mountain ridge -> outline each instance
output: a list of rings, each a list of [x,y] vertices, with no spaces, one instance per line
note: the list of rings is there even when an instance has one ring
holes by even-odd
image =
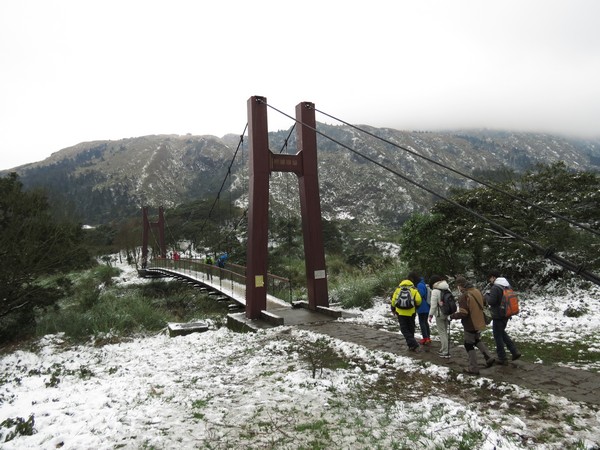
[[[547,164],[562,161],[574,170],[600,170],[600,140],[576,139],[547,134],[489,130],[405,131],[367,126],[327,125],[318,123],[317,141],[321,203],[324,218],[396,227],[414,212],[427,210],[437,198],[409,182],[393,176],[393,171],[401,172],[409,179],[443,195],[451,188],[473,186],[473,182],[441,167],[448,166],[459,172],[470,174],[475,170],[506,168],[520,173],[542,163]],[[80,143],[55,152],[45,160],[20,166],[0,173],[17,172],[26,188],[40,187],[46,189],[52,197],[71,204],[75,213],[84,223],[97,224],[134,216],[142,205],[170,208],[193,200],[216,197],[222,183],[229,192],[228,201],[242,207],[247,204],[248,171],[247,166],[248,139],[232,134],[219,137],[208,135],[166,135],[162,134],[112,140],[98,140]],[[298,209],[297,185],[292,174],[273,173],[270,181],[271,207],[279,216]],[[269,134],[269,147],[273,153],[296,153],[295,132],[280,130]],[[373,164],[361,155],[378,162]]]

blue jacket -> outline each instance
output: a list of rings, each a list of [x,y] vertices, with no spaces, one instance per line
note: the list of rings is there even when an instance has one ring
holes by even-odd
[[[417,309],[417,313],[421,314],[422,313],[429,313],[430,309],[430,305],[426,302],[427,296],[427,287],[425,282],[423,278],[422,277],[416,287],[419,292],[421,296],[422,300],[421,304],[419,305]]]

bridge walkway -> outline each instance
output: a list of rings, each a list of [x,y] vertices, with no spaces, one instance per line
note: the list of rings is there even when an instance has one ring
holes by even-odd
[[[242,307],[246,306],[246,285],[235,281],[230,278],[217,275],[210,275],[202,271],[167,268],[151,267],[144,270],[147,277],[159,276],[175,278],[181,281],[195,286],[202,289],[220,294],[237,303]],[[268,293],[267,298],[267,310],[283,308],[291,308],[291,304]]]

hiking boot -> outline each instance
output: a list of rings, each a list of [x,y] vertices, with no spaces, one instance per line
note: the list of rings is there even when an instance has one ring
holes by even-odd
[[[429,338],[421,338],[423,339],[419,340],[419,344],[424,345],[426,345],[431,343],[431,339]]]
[[[495,358],[491,357],[487,359],[486,360],[486,367],[488,368],[492,367],[495,363],[496,362]]]
[[[480,374],[478,370],[477,371],[473,371],[467,368],[465,368],[463,372],[466,374],[475,376]]]
[[[521,353],[517,353],[512,355],[512,361],[515,361],[519,359],[522,355]]]
[[[450,358],[450,354],[448,353],[442,353],[438,352],[438,355],[439,357],[447,359]]]
[[[508,360],[504,359],[500,359],[502,360],[497,360],[497,364],[504,366],[508,366]]]
[[[409,347],[409,351],[417,353],[420,353],[421,351],[420,346],[416,346],[414,347]]]

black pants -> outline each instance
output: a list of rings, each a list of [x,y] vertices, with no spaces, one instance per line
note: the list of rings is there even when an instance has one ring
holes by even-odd
[[[506,356],[505,345],[513,356],[519,353],[515,344],[505,330],[509,319],[507,318],[500,318],[498,319],[494,318],[492,323],[492,327],[493,335],[495,342],[497,355],[499,360],[506,360]]]
[[[415,313],[411,316],[398,315],[398,319],[400,327],[400,331],[406,341],[408,347],[411,349],[415,348],[419,346],[414,336],[415,332]]]
[[[429,325],[428,320],[429,313],[419,313],[418,315],[419,321],[419,325],[421,330],[422,338],[430,338],[430,329]]]

